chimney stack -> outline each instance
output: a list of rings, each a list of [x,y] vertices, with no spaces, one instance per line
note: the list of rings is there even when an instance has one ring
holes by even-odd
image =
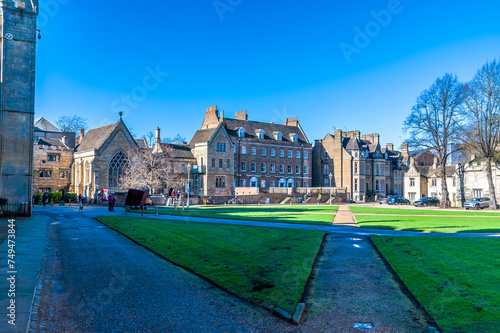
[[[403,142],[401,145],[402,152],[402,156],[404,157],[408,157],[409,155],[408,144],[407,142]]]
[[[394,149],[394,145],[391,143],[387,143],[386,148],[391,151],[395,150]]]
[[[298,126],[298,117],[294,117],[290,118],[286,118],[285,123],[286,126]]]
[[[205,118],[201,129],[206,129],[215,128],[218,126],[219,122],[219,113],[217,109],[217,108],[216,104],[215,106],[208,107],[206,112],[205,114]]]
[[[248,120],[248,117],[247,110],[243,110],[243,111],[236,112],[235,119],[242,120]]]
[[[410,157],[410,166],[415,166],[415,158],[414,157]]]

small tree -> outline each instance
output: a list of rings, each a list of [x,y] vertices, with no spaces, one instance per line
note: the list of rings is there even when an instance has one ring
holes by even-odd
[[[160,188],[167,182],[169,173],[169,163],[168,154],[164,153],[153,153],[153,149],[142,149],[131,156],[131,164],[125,173],[123,183],[123,187],[142,189],[149,189],[151,190]]]
[[[488,180],[490,199],[490,209],[496,209],[497,205],[494,183],[491,164],[495,162],[499,154],[500,138],[500,63],[496,61],[486,63],[482,68],[477,71],[472,81],[465,86],[465,107],[464,112],[467,122],[463,129],[463,141],[470,152],[478,155],[484,158],[486,162],[486,172]]]
[[[442,208],[449,206],[449,199],[448,188],[446,180],[446,165],[448,157],[455,151],[448,151],[448,144],[457,140],[460,132],[460,111],[462,107],[464,96],[462,83],[458,81],[457,77],[447,73],[445,76],[436,80],[429,89],[421,93],[412,109],[411,113],[404,122],[404,131],[410,133],[411,137],[409,141],[410,145],[417,148],[430,150],[436,154],[439,158],[442,199],[441,204]]]
[[[74,115],[72,116],[63,116],[59,117],[56,123],[59,128],[63,131],[68,132],[74,132],[78,134],[78,133],[82,128],[86,131],[88,127],[87,124],[87,119]]]

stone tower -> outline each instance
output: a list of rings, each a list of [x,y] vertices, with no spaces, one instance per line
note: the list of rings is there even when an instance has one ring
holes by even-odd
[[[32,190],[33,154],[34,108],[35,68],[37,34],[36,23],[38,12],[38,0],[0,0],[0,124],[0,197],[9,199],[9,203],[18,203],[31,202]]]

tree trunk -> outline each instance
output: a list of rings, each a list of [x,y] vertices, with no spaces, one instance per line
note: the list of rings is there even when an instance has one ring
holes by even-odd
[[[449,208],[449,196],[447,182],[446,168],[446,164],[442,162],[441,163],[441,168],[440,172],[441,182],[441,190],[442,194],[441,203],[441,208]]]
[[[492,172],[491,163],[491,157],[486,157],[486,170],[489,187],[490,199],[490,209],[496,209],[497,207],[496,196],[495,189]]]

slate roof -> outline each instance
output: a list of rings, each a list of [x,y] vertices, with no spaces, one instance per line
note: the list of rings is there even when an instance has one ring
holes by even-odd
[[[50,146],[58,147],[62,147],[67,148],[67,146],[59,139],[40,138],[39,138],[37,142],[35,142],[39,145]]]
[[[275,134],[279,132],[283,133],[282,142],[293,142],[291,135],[295,133],[298,137],[298,143],[302,143],[309,144],[309,142],[305,135],[299,126],[289,126],[280,124],[268,123],[254,121],[225,118],[223,120],[223,124],[228,134],[232,138],[238,138],[238,131],[241,127],[245,129],[245,138],[259,139],[258,136],[258,130],[264,130],[264,140],[271,140],[276,141]]]
[[[166,144],[162,143],[161,146],[162,150],[171,158],[188,159],[194,159],[194,155],[192,153],[191,148],[189,145],[181,144],[183,145],[177,144]]]
[[[147,142],[146,138],[137,138],[133,139],[135,140],[140,149],[145,149],[149,148],[149,146]]]
[[[47,120],[44,118],[42,117],[34,121],[34,130],[36,131],[55,132],[62,132],[61,130],[52,124]]]
[[[198,130],[195,134],[191,140],[189,144],[192,148],[197,143],[207,142],[211,139],[217,128],[212,128],[210,129],[206,129]]]
[[[118,123],[108,125],[90,130],[85,135],[80,143],[75,150],[79,152],[87,151],[97,149],[99,148],[112,132],[118,124]]]
[[[435,170],[433,166],[416,166],[417,170],[421,173],[420,174],[426,177],[439,177],[440,167],[436,168]],[[448,177],[452,177],[455,173],[455,166],[446,166],[446,174]]]

